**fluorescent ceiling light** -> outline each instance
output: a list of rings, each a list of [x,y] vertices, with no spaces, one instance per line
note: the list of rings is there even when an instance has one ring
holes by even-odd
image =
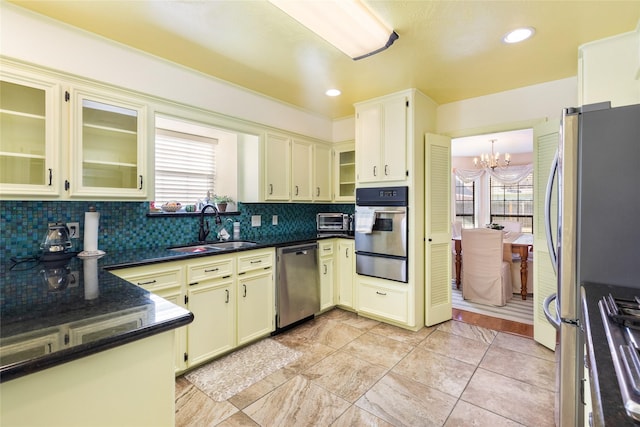
[[[312,31],[355,60],[361,59],[385,50],[399,37],[393,30],[382,22],[359,0],[268,0],[273,4]]]
[[[525,40],[531,37],[535,33],[535,29],[531,27],[526,27],[522,28],[519,28],[509,32],[503,36],[502,40],[506,43],[512,44],[513,43],[517,43]]]

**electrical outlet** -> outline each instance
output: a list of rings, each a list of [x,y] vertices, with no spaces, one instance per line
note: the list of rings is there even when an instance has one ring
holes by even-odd
[[[80,237],[80,232],[79,223],[77,222],[68,222],[70,223],[66,223],[66,225],[69,230],[69,237],[73,239],[79,239]]]
[[[273,215],[272,218],[272,225],[278,225],[278,217],[277,215]]]
[[[251,223],[252,227],[260,227],[261,225],[261,215],[252,215],[251,218]]]

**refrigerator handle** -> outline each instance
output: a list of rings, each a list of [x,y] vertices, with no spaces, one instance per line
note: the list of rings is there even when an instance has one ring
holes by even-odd
[[[557,294],[554,293],[546,297],[543,302],[543,308],[544,314],[549,323],[557,330],[560,328],[561,321],[559,315],[559,311],[556,304],[556,316],[552,315],[550,311],[550,306],[552,302],[556,300]]]
[[[558,151],[556,151],[552,163],[548,181],[546,188],[545,199],[545,228],[546,240],[554,272],[557,276],[557,263],[558,265],[557,253],[553,241],[553,237],[551,227],[551,203],[553,184],[557,175],[558,165]]]

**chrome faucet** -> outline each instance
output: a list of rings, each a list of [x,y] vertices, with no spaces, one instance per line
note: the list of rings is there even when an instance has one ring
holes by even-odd
[[[205,220],[205,211],[209,208],[213,208],[215,215],[215,223],[218,225],[223,224],[219,214],[218,210],[215,206],[210,204],[207,204],[202,207],[201,211],[199,232],[198,237],[198,241],[205,242],[208,235],[210,231],[209,222]]]

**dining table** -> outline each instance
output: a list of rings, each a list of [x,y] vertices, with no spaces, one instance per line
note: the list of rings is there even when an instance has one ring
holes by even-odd
[[[533,247],[533,233],[504,232],[503,244],[510,244],[512,254],[520,255],[520,266],[521,288],[520,292],[522,300],[527,300],[527,286],[528,262],[529,253]],[[462,240],[460,236],[451,238],[454,243],[455,257],[455,276],[457,290],[460,288],[461,281],[462,259]]]

